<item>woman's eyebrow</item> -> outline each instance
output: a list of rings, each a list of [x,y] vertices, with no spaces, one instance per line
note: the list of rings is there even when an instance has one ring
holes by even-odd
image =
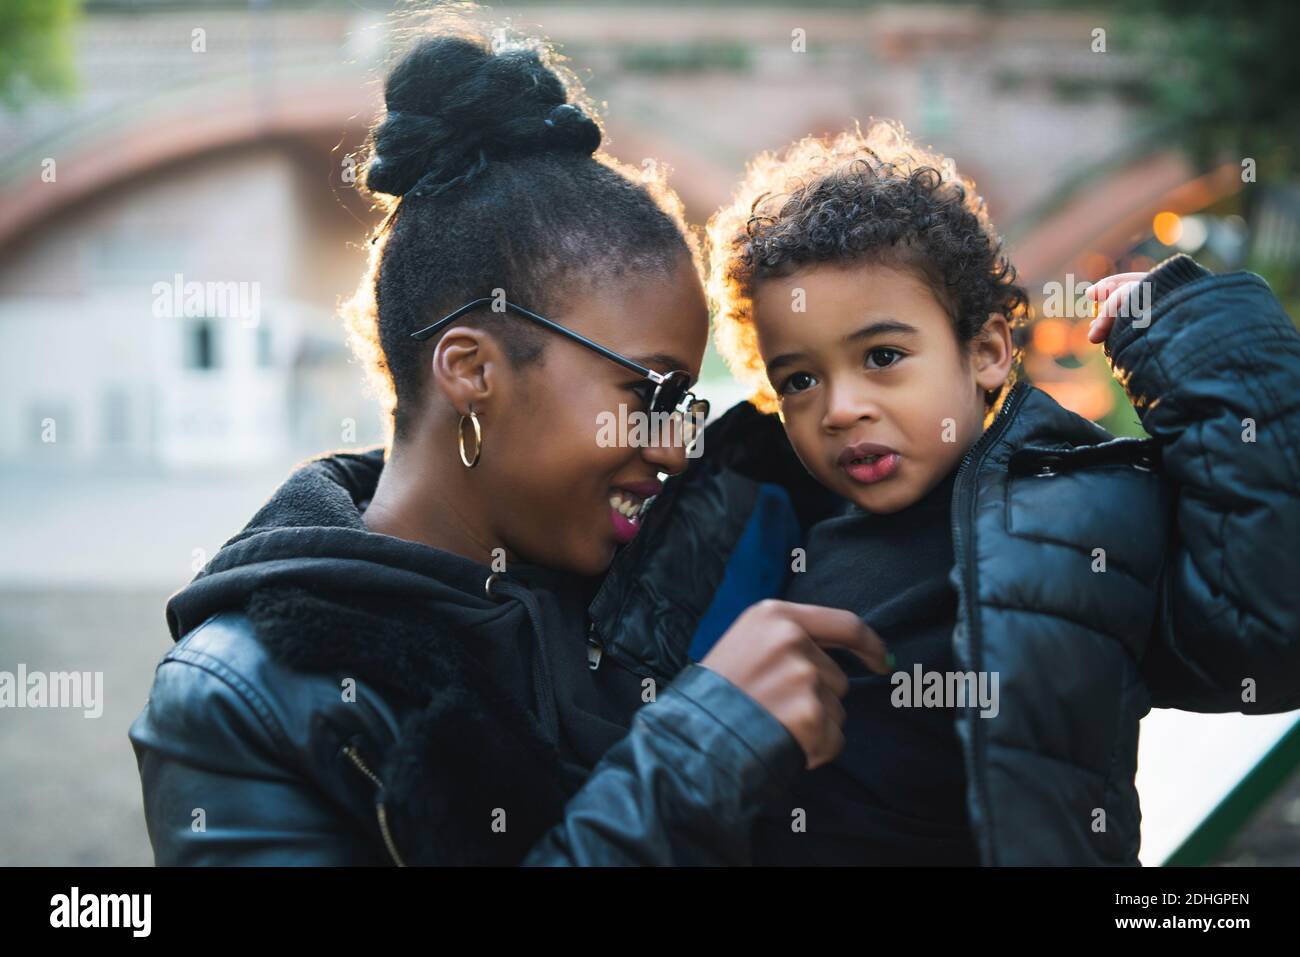
[[[642,365],[653,368],[656,363],[665,366],[670,370],[689,370],[689,366],[679,358],[665,353],[657,353],[643,356],[629,356],[632,360]]]
[[[847,343],[883,334],[912,335],[920,335],[920,330],[914,326],[896,319],[883,319],[871,323],[845,336],[843,341]]]

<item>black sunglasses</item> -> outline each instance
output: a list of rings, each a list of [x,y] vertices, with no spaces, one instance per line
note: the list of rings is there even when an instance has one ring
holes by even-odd
[[[500,302],[508,309],[540,325],[579,343],[626,368],[641,375],[656,386],[649,403],[649,413],[681,414],[686,447],[689,453],[708,416],[709,404],[707,400],[698,398],[690,391],[691,377],[685,370],[673,370],[667,373],[659,373],[597,343],[584,336],[518,305],[491,297],[481,297],[467,303],[436,322],[411,334],[412,339],[425,340],[435,335],[455,320],[483,305]]]

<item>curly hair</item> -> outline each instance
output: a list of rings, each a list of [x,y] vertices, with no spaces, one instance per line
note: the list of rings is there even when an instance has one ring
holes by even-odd
[[[1002,243],[972,182],[959,176],[951,159],[913,145],[900,123],[881,119],[830,138],[805,137],[779,154],[763,153],[752,161],[731,203],[714,214],[707,227],[709,267],[707,290],[715,317],[714,341],[735,376],[755,390],[750,400],[763,411],[775,411],[779,403],[763,367],[753,323],[753,295],[760,279],[788,275],[816,263],[874,263],[908,270],[922,279],[951,319],[959,343],[968,343],[979,333],[990,313],[1002,313],[1015,328],[1029,319],[1031,309],[1026,290],[1016,283],[1016,270],[1001,253]],[[1000,391],[989,396],[989,406],[996,404]]]
[[[557,311],[581,286],[633,274],[670,275],[684,258],[702,273],[700,243],[686,222],[681,201],[667,184],[663,165],[641,170],[618,162],[600,149],[603,133],[582,87],[553,48],[539,39],[493,40],[481,26],[438,20],[415,31],[385,79],[385,111],[372,129],[363,189],[389,216],[371,241],[369,265],[352,297],[341,305],[352,350],[365,366],[384,409],[388,441],[407,435],[422,404],[434,341],[414,341],[409,334],[472,299],[506,288],[511,299],[543,313]],[[498,337],[512,366],[536,362],[546,348],[546,334],[511,314],[490,314],[486,309],[463,320]]]

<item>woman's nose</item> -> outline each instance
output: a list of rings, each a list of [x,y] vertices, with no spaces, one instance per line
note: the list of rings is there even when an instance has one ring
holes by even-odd
[[[685,470],[687,457],[681,421],[674,416],[660,432],[657,442],[648,443],[641,450],[643,458],[663,472],[673,475]]]

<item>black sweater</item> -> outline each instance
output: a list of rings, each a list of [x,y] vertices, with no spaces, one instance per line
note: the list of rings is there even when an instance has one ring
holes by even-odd
[[[890,700],[896,689],[889,675],[875,675],[848,653],[830,652],[849,678],[851,688],[845,699],[845,747],[836,760],[802,775],[788,796],[765,807],[754,829],[755,864],[979,864],[965,809],[965,777],[952,708],[894,707]],[[951,643],[958,601],[948,577],[953,565],[950,506],[955,473],[951,473],[916,504],[893,514],[872,515],[848,503],[842,512],[811,527],[806,547],[806,570],[794,575],[783,595],[786,600],[849,609],[865,618],[879,633],[895,657],[894,671],[911,675],[917,662],[924,671],[954,671]],[[801,827],[795,808],[805,811]]]

